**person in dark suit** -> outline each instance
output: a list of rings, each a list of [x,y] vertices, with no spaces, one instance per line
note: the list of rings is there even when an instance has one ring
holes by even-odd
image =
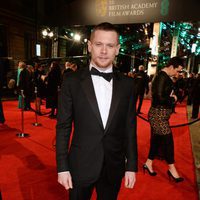
[[[46,95],[46,89],[44,79],[45,81],[46,75],[44,70],[44,66],[40,65],[39,63],[35,63],[34,77],[34,85],[37,91],[37,96],[35,100],[36,111],[38,115],[42,115],[41,110],[41,106],[42,100]]]
[[[22,70],[19,77],[19,82],[18,89],[20,93],[22,89],[25,97],[24,100],[24,110],[30,110],[31,108],[31,103],[32,87],[32,78],[30,73],[27,69],[27,67],[26,63],[22,62],[21,64],[22,68]]]
[[[66,60],[63,72],[63,76],[64,75],[68,73],[73,72],[72,67],[72,63],[71,63],[67,61]]]
[[[199,114],[200,98],[200,73],[198,73],[196,79],[194,79],[192,90],[192,119],[197,119]]]
[[[116,71],[113,67],[113,62],[116,56],[119,52],[119,35],[115,27],[111,24],[106,22],[98,25],[94,28],[88,43],[88,49],[91,54],[91,60],[89,66],[79,69],[77,72],[69,74],[64,78],[59,99],[57,123],[56,128],[56,154],[58,177],[58,182],[68,190],[69,188],[69,196],[70,200],[89,200],[92,194],[93,189],[96,188],[97,199],[106,200],[116,200],[120,189],[122,179],[125,175],[125,187],[129,188],[133,188],[136,180],[137,164],[136,116],[136,96],[133,81],[134,80]],[[75,125],[70,147],[69,146],[72,127],[72,123]]]
[[[2,125],[5,121],[5,119],[3,110],[2,99],[1,101],[2,97],[3,83],[3,65],[1,61],[0,63],[0,125]]]
[[[4,124],[5,120],[3,109],[3,107],[1,99],[1,93],[0,96],[0,125],[3,124]]]
[[[140,100],[139,101],[137,109],[137,113],[140,114],[141,114],[141,109],[144,97],[145,92],[147,95],[149,91],[149,84],[148,86],[149,81],[149,77],[148,76],[145,72],[144,70],[144,66],[140,64],[138,73],[136,73],[136,77],[137,91],[138,97],[136,98]]]
[[[58,92],[60,88],[61,80],[61,70],[59,64],[55,61],[53,61],[50,66],[50,68],[46,78],[46,86],[47,90],[46,95],[46,108],[51,108],[51,114],[48,116],[51,118],[56,118],[57,114],[58,100]]]

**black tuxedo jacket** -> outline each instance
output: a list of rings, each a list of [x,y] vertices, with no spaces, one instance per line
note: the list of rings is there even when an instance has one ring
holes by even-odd
[[[114,182],[122,178],[125,171],[137,171],[137,147],[136,128],[135,93],[133,80],[120,73],[116,72],[113,79],[113,91],[110,111],[106,127],[104,129],[99,110],[92,81],[91,75],[88,67],[80,70],[65,77],[61,89],[59,100],[58,113],[56,129],[56,148],[57,172],[70,171],[73,180],[73,184],[82,184],[91,183],[97,180],[103,166],[105,167],[109,179]],[[70,147],[69,146],[72,129],[72,122],[74,125],[74,129],[73,136]]]

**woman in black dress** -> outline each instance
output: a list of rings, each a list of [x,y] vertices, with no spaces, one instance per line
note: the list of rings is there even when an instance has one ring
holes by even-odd
[[[158,155],[159,149],[163,155],[165,160],[168,164],[169,168],[167,172],[168,176],[174,180],[175,182],[179,182],[183,181],[183,178],[179,176],[179,175],[174,164],[174,144],[173,139],[172,132],[169,125],[169,120],[172,110],[173,104],[177,101],[177,97],[174,93],[173,88],[173,83],[170,77],[176,76],[182,69],[183,63],[181,59],[177,57],[172,57],[169,61],[167,65],[158,73],[153,81],[152,86],[152,103],[148,115],[149,120],[151,128],[151,133],[150,148],[148,158],[143,167],[144,172],[147,171],[151,176],[155,176],[157,173],[153,170],[153,166],[152,166],[154,158]]]
[[[61,71],[60,67],[57,62],[53,61],[51,64],[49,73],[47,74],[46,81],[45,81],[47,85],[46,103],[46,108],[51,108],[51,114],[48,116],[51,118],[56,118],[57,113],[58,101],[58,93],[61,83]]]
[[[44,80],[46,76],[44,69],[44,67],[38,63],[35,63],[34,80],[35,92],[37,92],[37,96],[35,100],[36,110],[36,111],[38,115],[42,115],[41,110],[41,106],[42,100],[45,96],[45,89],[46,91]]]

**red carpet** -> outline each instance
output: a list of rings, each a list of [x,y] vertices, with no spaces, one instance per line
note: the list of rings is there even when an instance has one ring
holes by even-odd
[[[55,128],[56,120],[49,119],[47,116],[39,116],[38,121],[43,125],[40,127],[35,127],[31,124],[35,122],[35,116],[33,112],[24,112],[25,121],[24,128],[24,132],[30,134],[29,138],[17,138],[15,134],[21,132],[21,114],[19,109],[17,109],[17,101],[10,101],[8,102],[3,102],[4,112],[6,120],[6,125],[0,127],[0,188],[3,200],[67,200],[67,192],[57,182],[57,177],[55,163],[55,152],[53,147],[55,135]],[[179,183],[169,182],[166,172],[167,166],[164,161],[155,160],[155,170],[159,174],[155,177],[151,177],[147,174],[144,175],[142,171],[142,165],[145,161],[149,150],[149,143],[150,131],[148,123],[138,118],[138,140],[139,162],[139,171],[137,174],[137,182],[133,190],[124,189],[123,184],[119,196],[119,200],[175,200],[198,200],[197,188],[194,171],[194,164],[188,127],[173,128],[173,132],[175,143],[175,155],[176,165],[181,175],[185,178],[185,182]],[[178,105],[176,112],[171,118],[171,125],[179,124],[187,122],[186,109],[185,105]],[[143,113],[147,113],[151,102],[145,99],[142,109]],[[146,118],[146,114],[142,115]],[[92,199],[94,199],[95,193]]]

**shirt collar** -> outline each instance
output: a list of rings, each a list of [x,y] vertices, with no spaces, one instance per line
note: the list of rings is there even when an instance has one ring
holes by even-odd
[[[110,66],[106,68],[103,68],[103,71],[102,68],[98,67],[95,65],[91,63],[90,63],[89,67],[90,71],[92,67],[96,68],[98,71],[106,73],[110,73],[113,72],[113,68],[114,67]]]

